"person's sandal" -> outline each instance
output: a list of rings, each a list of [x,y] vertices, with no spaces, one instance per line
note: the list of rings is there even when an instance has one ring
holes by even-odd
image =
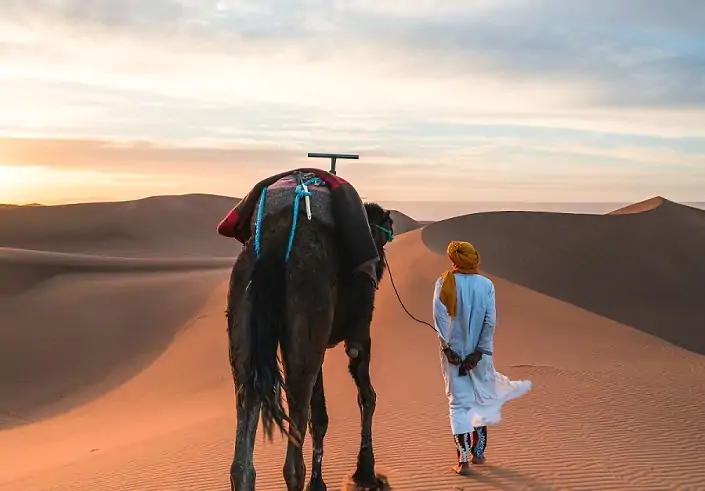
[[[452,468],[455,473],[462,476],[466,476],[470,474],[470,469],[469,465],[466,461],[465,463],[459,463],[455,466]]]

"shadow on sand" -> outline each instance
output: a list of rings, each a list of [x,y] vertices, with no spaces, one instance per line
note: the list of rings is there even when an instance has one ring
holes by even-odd
[[[377,473],[376,475],[378,483],[376,487],[361,487],[355,484],[352,478],[352,472],[344,477],[340,490],[341,491],[390,491],[393,489],[389,482],[388,475],[381,473]]]
[[[474,488],[474,483],[482,483],[491,486],[496,489],[501,489],[507,491],[516,491],[529,489],[533,491],[555,491],[552,486],[538,481],[518,471],[489,464],[473,467],[473,472],[464,478],[470,482],[465,486],[455,486],[452,491],[469,491]]]

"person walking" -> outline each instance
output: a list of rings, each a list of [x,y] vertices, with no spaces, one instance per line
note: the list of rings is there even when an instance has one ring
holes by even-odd
[[[495,287],[491,280],[479,273],[481,259],[473,244],[461,241],[451,241],[447,248],[447,255],[453,266],[435,282],[433,309],[435,326],[441,342],[441,367],[449,403],[450,425],[457,449],[458,464],[452,469],[460,475],[467,475],[470,471],[469,463],[484,464],[488,437],[487,426],[499,424],[501,417],[501,407],[508,401],[526,394],[533,384],[529,380],[513,381],[495,370],[493,359],[496,320]]]

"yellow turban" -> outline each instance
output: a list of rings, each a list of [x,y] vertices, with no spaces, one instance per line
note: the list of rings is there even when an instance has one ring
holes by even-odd
[[[443,278],[440,295],[440,300],[446,307],[451,318],[455,316],[457,308],[457,294],[456,289],[455,274],[477,274],[480,263],[480,256],[472,244],[462,241],[451,241],[447,248],[447,254],[452,263],[452,269],[443,273]]]

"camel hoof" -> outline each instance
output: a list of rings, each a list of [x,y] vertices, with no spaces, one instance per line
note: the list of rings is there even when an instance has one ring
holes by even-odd
[[[327,487],[322,479],[312,479],[308,484],[306,488],[306,491],[327,491]]]
[[[342,487],[341,491],[388,491],[392,490],[387,477],[381,474],[376,474],[373,479],[360,480],[353,477],[349,479],[347,483]]]

